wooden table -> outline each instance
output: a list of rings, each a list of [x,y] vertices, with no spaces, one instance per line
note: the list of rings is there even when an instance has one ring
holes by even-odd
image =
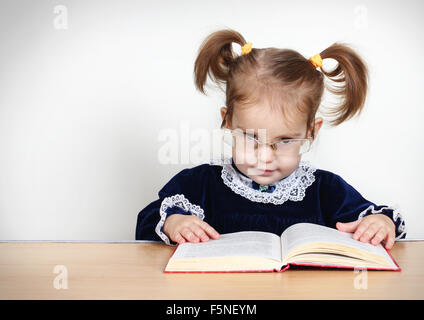
[[[382,271],[363,271],[318,269],[288,270],[282,273],[173,274],[166,274],[162,272],[174,248],[161,243],[136,241],[119,243],[79,242],[0,242],[0,299],[249,299],[424,299],[424,241],[397,242],[390,253],[402,268],[402,272]]]

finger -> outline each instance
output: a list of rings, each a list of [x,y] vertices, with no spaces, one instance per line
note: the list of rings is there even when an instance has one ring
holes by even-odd
[[[385,248],[389,250],[392,248],[395,242],[395,235],[390,233],[387,236],[386,240],[385,238]]]
[[[200,240],[200,241],[205,242],[209,240],[209,238],[202,228],[198,225],[196,224],[194,224],[191,226],[190,227],[192,231]]]
[[[171,238],[173,241],[179,243],[177,244],[181,244],[185,242],[185,240],[180,233],[178,233],[173,237]]]
[[[375,224],[370,224],[367,229],[363,232],[360,238],[360,241],[363,242],[369,242],[379,230],[381,228]]]
[[[336,223],[336,227],[339,231],[346,232],[354,232],[357,228],[357,227],[361,221],[360,219],[355,221],[347,223],[338,222]]]
[[[195,235],[194,234],[190,229],[186,228],[181,231],[182,236],[188,241],[191,242],[195,242],[195,243],[199,242],[199,238]]]
[[[353,235],[353,239],[358,240],[359,240],[363,233],[367,230],[370,223],[365,220],[362,220],[358,226],[356,230]]]
[[[371,241],[371,244],[376,245],[380,244],[387,236],[387,231],[383,228],[381,228],[374,236]]]
[[[212,238],[216,240],[219,239],[220,236],[218,232],[212,227],[207,223],[203,221],[200,221],[200,225],[203,230]]]

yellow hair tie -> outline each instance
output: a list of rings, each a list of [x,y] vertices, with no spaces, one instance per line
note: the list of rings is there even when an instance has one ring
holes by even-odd
[[[248,54],[251,52],[252,48],[252,44],[253,43],[250,42],[246,43],[243,47],[242,45],[242,50],[241,54],[243,55]]]
[[[320,55],[321,54],[317,54],[309,58],[309,61],[313,64],[315,68],[320,67],[322,67],[322,59]]]

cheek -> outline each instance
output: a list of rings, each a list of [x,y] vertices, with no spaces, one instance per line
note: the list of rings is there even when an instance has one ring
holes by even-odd
[[[246,161],[246,165],[253,166],[257,164],[257,157],[253,154],[247,154],[245,157]]]
[[[237,148],[237,146],[233,148],[232,152],[233,158],[236,164],[244,166],[252,166],[256,164],[257,162],[257,158],[254,153],[246,153],[243,148]]]
[[[293,171],[299,166],[299,163],[301,159],[301,156],[297,156],[295,157],[291,156],[289,157],[281,157],[278,159],[278,163],[279,167],[282,172]]]

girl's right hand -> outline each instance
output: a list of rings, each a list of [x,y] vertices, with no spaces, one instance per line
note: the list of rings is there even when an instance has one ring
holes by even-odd
[[[196,243],[200,241],[205,242],[211,238],[216,240],[219,239],[219,233],[207,223],[202,220],[197,216],[180,214],[174,214],[166,218],[164,225],[163,231],[170,239],[179,244],[186,242],[192,242]]]

